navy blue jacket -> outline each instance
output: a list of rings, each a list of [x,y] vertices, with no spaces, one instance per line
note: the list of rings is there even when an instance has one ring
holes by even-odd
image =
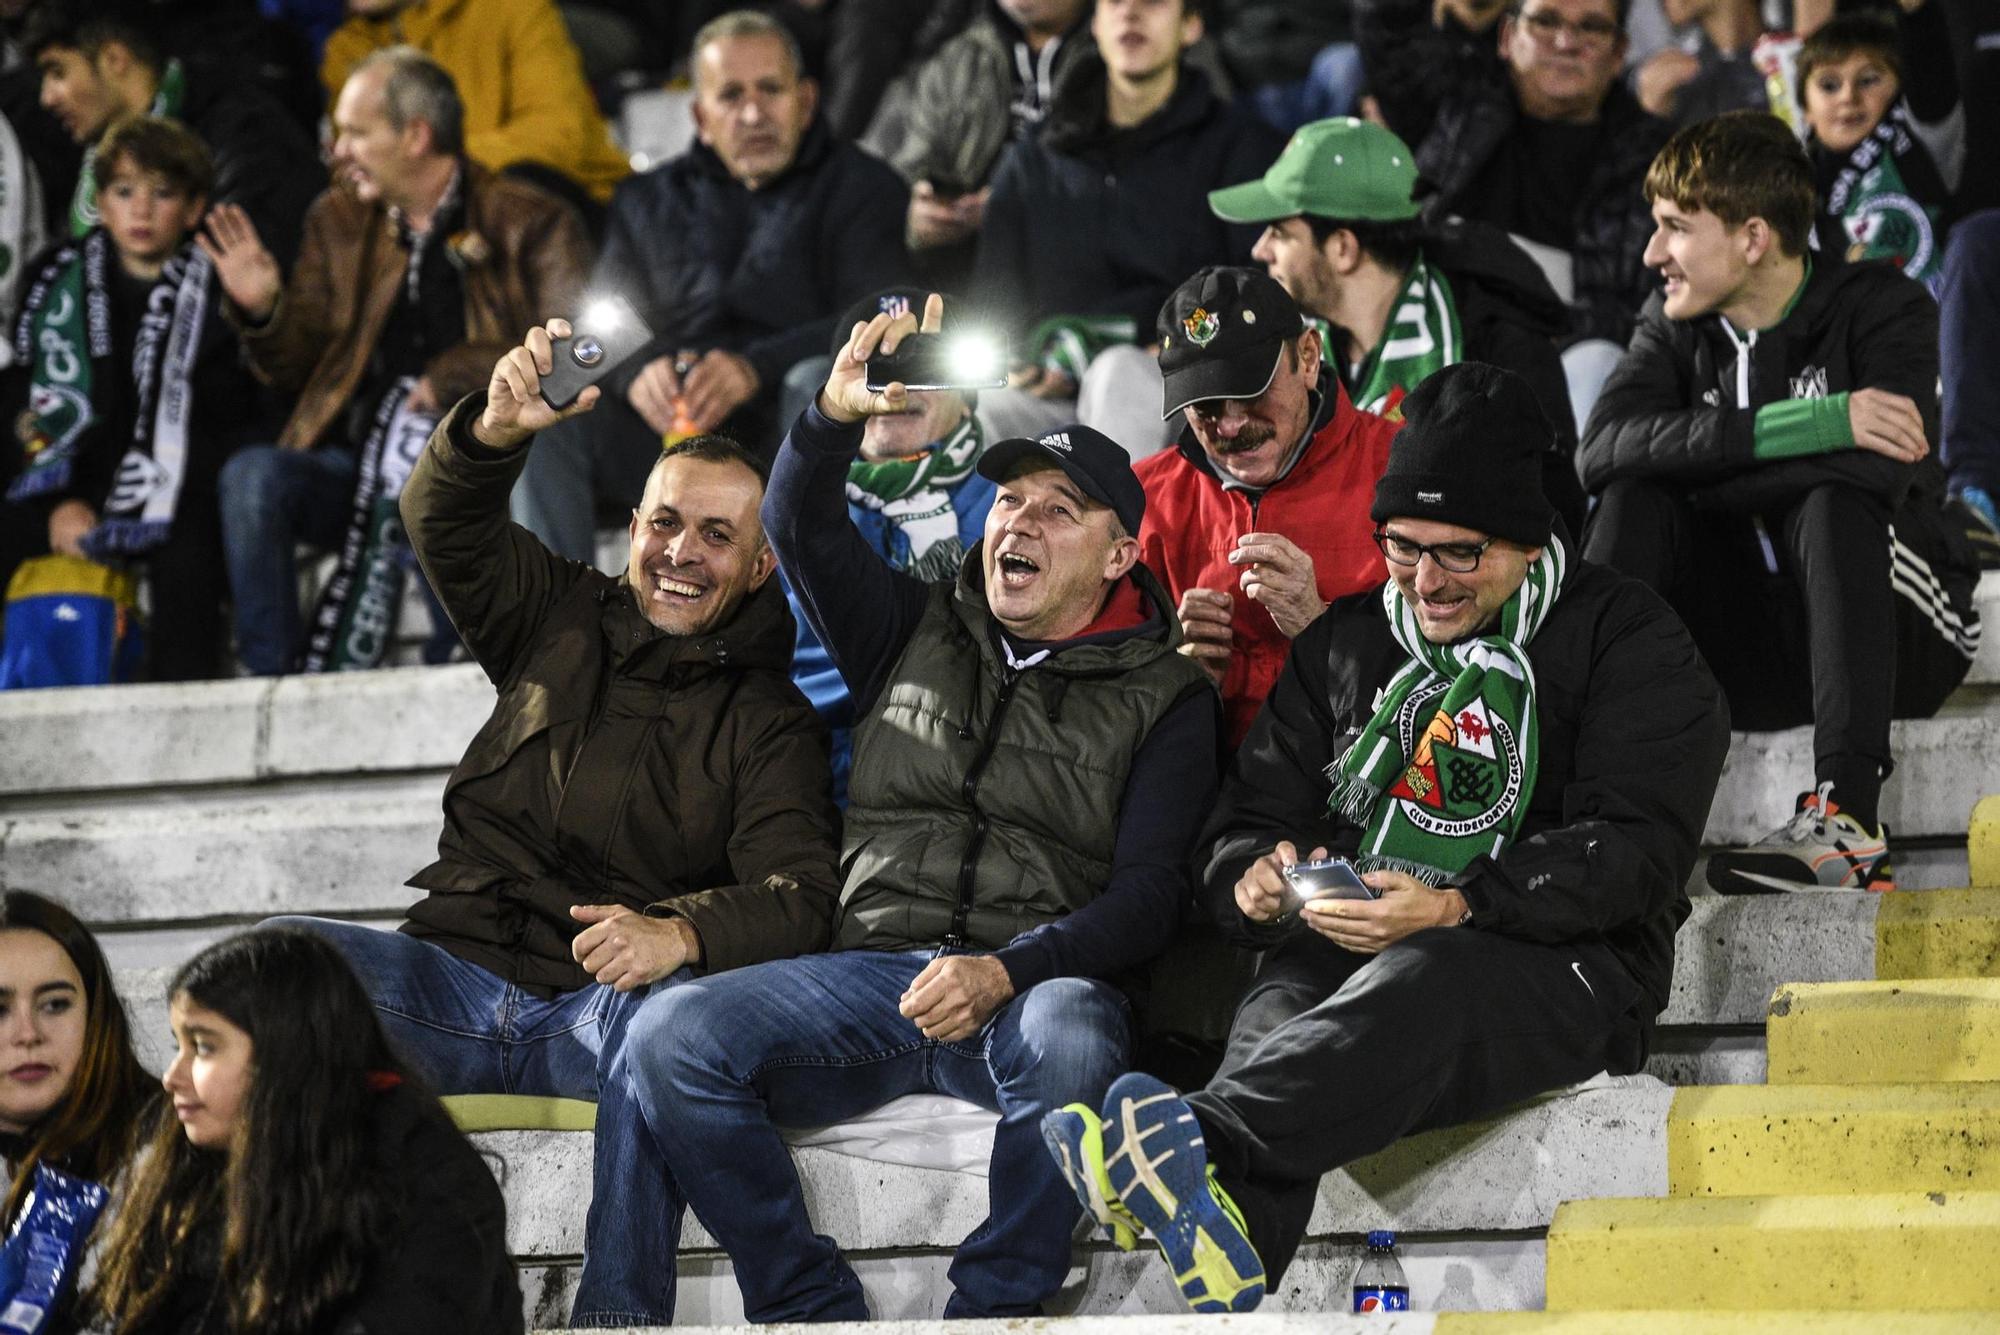
[[[909,189],[893,169],[856,147],[835,141],[818,121],[807,130],[791,169],[754,192],[732,177],[712,150],[698,144],[686,153],[618,186],[611,205],[604,246],[592,278],[592,294],[624,296],[656,335],[651,345],[606,378],[606,389],[622,397],[647,362],[682,349],[722,349],[743,355],[757,371],[764,394],[774,399],[787,368],[804,358],[826,353],[835,317],[864,295],[904,280],[907,264],[904,234]]]

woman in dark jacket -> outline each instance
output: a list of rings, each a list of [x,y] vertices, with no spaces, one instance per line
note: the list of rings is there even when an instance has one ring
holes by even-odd
[[[334,948],[309,933],[282,929],[248,932],[210,947],[184,966],[171,985],[171,1019],[179,1050],[162,1081],[173,1101],[106,1244],[94,1300],[100,1321],[121,1335],[359,1335],[521,1332],[523,1313],[518,1280],[506,1250],[504,1203],[489,1171],[434,1098],[418,1087],[390,1049],[363,989]]]
[[[87,929],[62,906],[34,893],[8,890],[0,899],[0,1157],[8,1173],[4,1212],[5,1249],[0,1251],[0,1305],[17,1304],[42,1310],[40,1332],[75,1330],[69,1309],[95,1210],[72,1231],[31,1205],[31,1197],[44,1209],[60,1196],[70,1208],[117,1186],[159,1099],[158,1087],[135,1057],[129,1026],[101,948]]]

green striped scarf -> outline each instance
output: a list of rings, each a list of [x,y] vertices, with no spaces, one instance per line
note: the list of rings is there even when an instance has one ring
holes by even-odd
[[[1557,600],[1569,558],[1560,540],[1552,537],[1500,614],[1495,632],[1440,646],[1424,639],[1414,612],[1392,579],[1382,595],[1393,636],[1411,658],[1382,691],[1376,712],[1327,776],[1333,782],[1329,814],[1363,826],[1357,866],[1399,870],[1431,885],[1438,885],[1482,854],[1495,855],[1515,836],[1535,787],[1539,745],[1534,672],[1525,651]]]
[[[1357,407],[1399,423],[1401,419],[1401,399],[1434,372],[1460,361],[1464,357],[1461,327],[1452,290],[1444,274],[1420,255],[1410,269],[1380,341],[1353,378],[1350,397]]]

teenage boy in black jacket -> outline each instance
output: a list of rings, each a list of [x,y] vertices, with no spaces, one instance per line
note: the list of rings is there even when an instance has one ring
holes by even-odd
[[[1585,485],[1600,495],[1584,554],[1642,579],[1680,607],[1727,690],[1739,725],[1763,730],[1814,722],[1815,778],[1791,822],[1755,845],[1714,854],[1707,877],[1722,892],[1893,887],[1887,840],[1877,809],[1890,768],[1889,719],[1932,714],[1964,676],[1978,640],[1970,559],[1942,513],[1943,477],[1929,447],[1937,432],[1938,313],[1926,290],[1888,265],[1842,265],[1805,253],[1816,205],[1810,164],[1796,140],[1776,117],[1743,111],[1681,130],[1656,159],[1645,182],[1657,228],[1645,258],[1666,279],[1592,414],[1579,454]]]
[[[1166,298],[1190,272],[1247,255],[1256,232],[1215,218],[1203,205],[1207,189],[1262,172],[1283,147],[1280,134],[1217,98],[1201,73],[1187,67],[1182,54],[1203,32],[1195,1],[1098,0],[1090,26],[1100,54],[1080,60],[1066,75],[1039,137],[1016,144],[997,171],[986,211],[975,277],[981,308],[1006,317],[1017,333],[1018,386],[1049,407],[1038,415],[1004,392],[982,398],[982,413],[1001,412],[1001,426],[1028,433],[1068,421],[1084,370],[1099,352],[1142,341]],[[1165,440],[1129,440],[1112,428],[1122,445],[1144,454]]]
[[[1690,909],[1684,890],[1727,749],[1727,707],[1682,622],[1639,583],[1577,558],[1540,485],[1550,427],[1525,382],[1500,368],[1464,362],[1436,372],[1413,392],[1371,508],[1392,583],[1337,602],[1294,641],[1285,670],[1239,752],[1195,857],[1210,906],[1228,931],[1269,953],[1237,1011],[1219,1075],[1184,1100],[1152,1076],[1132,1072],[1112,1084],[1101,1113],[1076,1103],[1043,1119],[1045,1141],[1086,1208],[1125,1247],[1143,1225],[1163,1248],[1189,1304],[1201,1311],[1249,1310],[1286,1266],[1306,1229],[1320,1175],[1422,1129],[1459,1123],[1598,1073],[1637,1071],[1670,988],[1674,934]],[[1286,900],[1287,870],[1330,849],[1350,859],[1376,897]]]

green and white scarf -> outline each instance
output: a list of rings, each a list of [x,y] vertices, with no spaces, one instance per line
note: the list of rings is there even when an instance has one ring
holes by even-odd
[[[1850,261],[1889,258],[1911,277],[1930,283],[1942,269],[1942,249],[1939,243],[1939,205],[1949,197],[1942,180],[1910,125],[1906,105],[1898,103],[1872,132],[1845,155],[1826,194],[1826,211],[1839,220],[1846,242],[1845,258]]]
[[[1111,347],[1136,342],[1137,324],[1129,317],[1107,316],[1057,315],[1043,320],[1028,333],[1022,359],[1049,372],[1058,372],[1079,383],[1085,369],[1098,354]]]
[[[396,381],[379,402],[360,453],[350,522],[336,569],[316,607],[304,663],[306,672],[361,670],[380,666],[392,648],[410,550],[399,512],[399,496],[435,426],[437,416],[412,410],[405,404],[417,378],[407,376]]]
[[[69,221],[71,236],[81,237],[102,221],[96,201],[97,190],[93,169],[97,146],[94,142],[84,149],[78,180],[72,199]],[[161,74],[159,85],[147,111],[153,117],[179,118],[185,98],[185,73],[180,61],[175,58],[168,60]]]
[[[131,365],[133,423],[108,497],[87,499],[99,510],[99,523],[84,540],[85,551],[96,560],[141,553],[161,544],[170,533],[187,467],[193,399],[191,380],[214,299],[214,269],[205,252],[187,243],[166,264],[150,292],[136,332]],[[11,500],[56,493],[71,487],[80,454],[91,447],[91,433],[99,424],[94,395],[105,387],[97,378],[114,376],[108,273],[113,260],[107,234],[99,228],[78,244],[66,245],[37,273],[16,330],[16,355],[30,366],[29,414],[24,420],[28,466],[8,493]]]
[[[1500,614],[1496,632],[1440,646],[1424,639],[1415,614],[1392,579],[1382,594],[1392,634],[1411,659],[1382,690],[1375,713],[1346,752],[1326,772],[1332,786],[1328,813],[1364,827],[1357,866],[1398,870],[1435,886],[1482,854],[1496,856],[1517,832],[1536,785],[1539,738],[1534,674],[1526,649],[1549,615],[1562,587],[1568,558],[1560,539],[1552,537]]]
[[[1359,408],[1399,423],[1402,419],[1400,405],[1403,398],[1432,373],[1463,359],[1462,331],[1449,281],[1420,254],[1408,273],[1380,342],[1352,378],[1350,398]]]
[[[924,451],[900,458],[873,462],[857,458],[850,466],[845,492],[850,503],[883,515],[908,546],[907,558],[899,566],[927,583],[955,579],[963,554],[958,518],[950,491],[971,475],[983,448],[983,438],[975,417],[970,415],[945,438]]]

